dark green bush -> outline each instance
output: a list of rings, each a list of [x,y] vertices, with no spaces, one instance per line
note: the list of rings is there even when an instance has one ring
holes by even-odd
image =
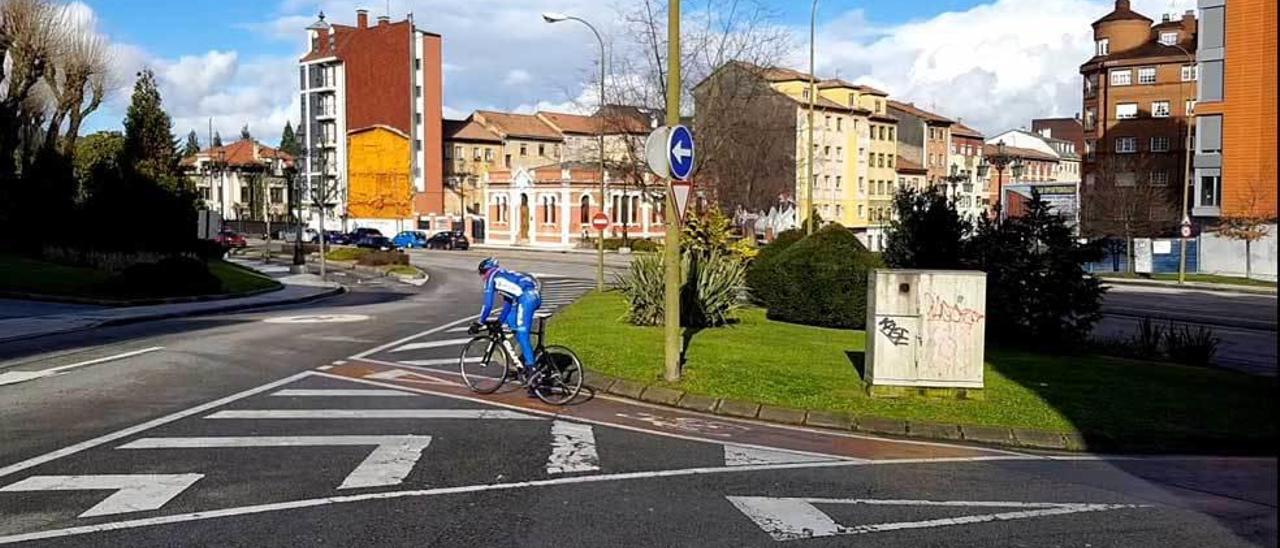
[[[633,238],[626,241],[632,251],[637,252],[654,252],[660,250],[660,244],[655,241],[647,239],[635,239]],[[604,241],[604,248],[608,251],[615,251],[623,247],[624,241],[622,238],[606,238]],[[581,245],[582,248],[592,249],[596,249],[597,244],[595,239],[585,239]]]
[[[356,264],[363,266],[409,265],[409,256],[403,252],[395,251],[371,251],[356,258]]]
[[[151,263],[139,263],[127,268],[106,283],[113,293],[124,297],[185,296],[216,294],[222,292],[222,285],[220,280],[210,272],[203,261],[188,257],[174,256]]]
[[[777,258],[781,253],[804,237],[804,233],[796,229],[791,229],[778,234],[774,241],[761,248],[751,263],[746,275],[746,282],[754,300],[763,304],[761,296],[775,291],[780,280],[773,269]]]
[[[769,319],[827,327],[861,329],[865,327],[867,278],[870,270],[881,266],[877,257],[868,252],[849,230],[837,224],[832,224],[788,247],[775,258],[769,274],[777,281],[766,283],[764,290],[757,297],[765,304]]]

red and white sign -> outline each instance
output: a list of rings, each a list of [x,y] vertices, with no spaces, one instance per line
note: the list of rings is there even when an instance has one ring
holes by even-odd
[[[675,200],[679,219],[683,220],[691,191],[692,186],[689,182],[673,181],[671,185]]]
[[[595,230],[604,231],[610,227],[610,221],[607,215],[602,212],[596,212],[591,219],[591,225]]]
[[[1191,238],[1193,234],[1193,230],[1192,226],[1188,224],[1185,224],[1180,227],[1180,233],[1182,238]]]

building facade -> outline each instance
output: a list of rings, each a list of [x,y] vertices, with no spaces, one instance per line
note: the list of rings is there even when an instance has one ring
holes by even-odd
[[[1082,170],[1086,218],[1106,224],[1132,224],[1132,219],[1119,219],[1116,215],[1133,216],[1136,205],[1120,207],[1123,211],[1107,211],[1118,195],[1147,205],[1141,217],[1151,232],[1162,233],[1176,230],[1183,187],[1187,182],[1186,162],[1190,115],[1195,105],[1197,22],[1194,12],[1186,12],[1179,18],[1166,14],[1158,24],[1131,9],[1129,0],[1117,0],[1113,11],[1093,23],[1095,55],[1080,67],[1083,83],[1084,160]]]
[[[472,118],[464,120],[445,120],[443,132],[444,146],[443,155],[445,162],[444,176],[446,192],[444,214],[461,220],[464,215],[484,215],[482,184],[491,170],[502,168],[500,161],[504,148],[502,139]]]
[[[243,139],[225,146],[208,148],[180,160],[180,168],[192,183],[206,208],[217,213],[225,220],[245,220],[283,222],[289,218],[289,184],[288,175],[293,166],[294,159],[288,154],[248,139]]]
[[[984,137],[981,133],[957,121],[950,128],[950,152],[949,156],[950,174],[955,180],[948,180],[948,189],[955,200],[959,213],[974,221],[987,213],[991,199],[990,190],[984,178],[979,176],[979,167],[983,162]]]
[[[299,77],[301,113],[300,142],[307,155],[298,163],[308,191],[303,196],[308,210],[303,219],[314,227],[318,226],[318,207],[326,207],[326,216],[334,220],[326,228],[351,229],[368,226],[389,234],[416,227],[418,217],[443,214],[445,206],[443,151],[441,36],[415,28],[412,17],[393,23],[385,15],[370,25],[367,10],[357,10],[355,26],[328,23],[322,13],[316,22],[307,27],[308,51],[300,60]],[[328,207],[316,202],[321,197]]]

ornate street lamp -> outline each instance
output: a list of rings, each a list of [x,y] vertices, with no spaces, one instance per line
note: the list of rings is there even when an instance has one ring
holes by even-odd
[[[1016,154],[1007,152],[1005,142],[999,141],[996,146],[996,154],[985,155],[977,169],[979,178],[985,178],[993,166],[997,171],[997,197],[994,206],[997,221],[1002,220],[1003,216],[1003,181],[1004,171],[1006,167],[1010,168],[1012,176],[1015,181],[1021,177],[1024,169],[1022,161]]]

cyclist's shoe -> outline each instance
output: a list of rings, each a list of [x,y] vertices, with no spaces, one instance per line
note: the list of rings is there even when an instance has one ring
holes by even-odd
[[[483,327],[484,325],[479,322],[472,322],[468,328],[468,333],[472,335],[478,335]]]

